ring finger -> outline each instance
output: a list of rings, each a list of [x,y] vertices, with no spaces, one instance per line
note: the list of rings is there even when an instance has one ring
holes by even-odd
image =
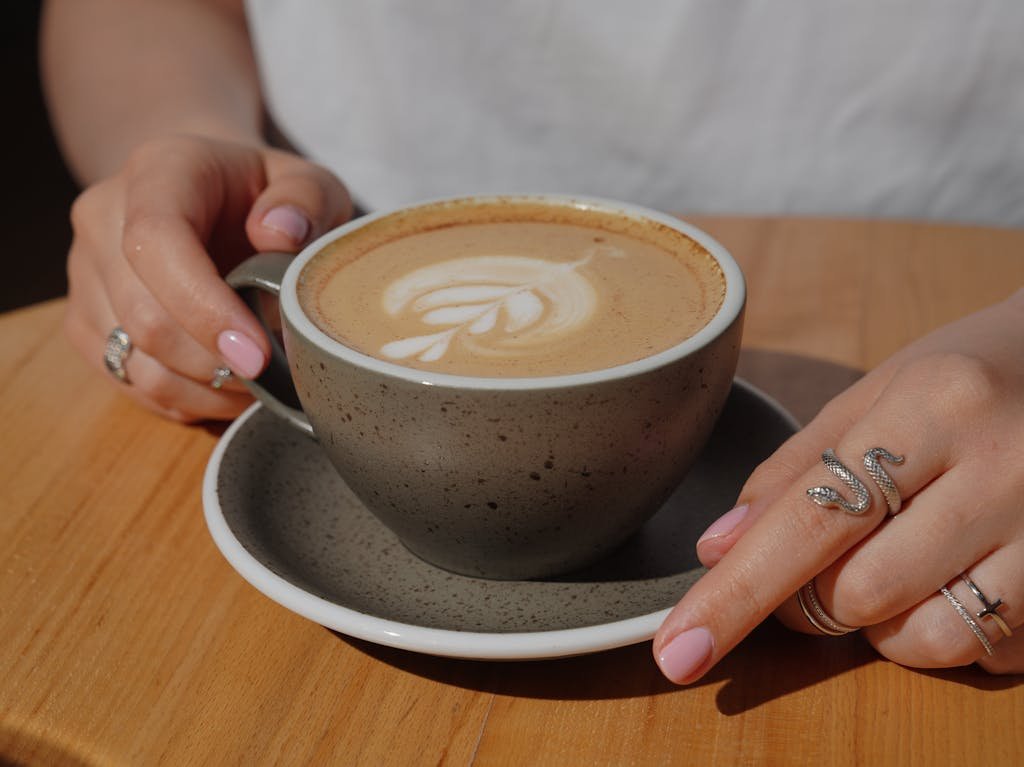
[[[958,574],[944,585],[952,599],[938,591],[908,611],[884,623],[866,628],[865,636],[886,657],[903,665],[925,668],[960,666],[978,661],[998,667],[1001,654],[1020,652],[1021,628],[1024,623],[1024,554],[1021,546],[1010,546],[999,549],[964,572],[984,597],[983,601]],[[976,632],[980,632],[988,644],[982,641]]]
[[[1014,500],[994,494],[987,501],[984,514],[979,513],[971,479],[972,467],[961,462],[914,496],[899,515],[888,520],[814,579],[814,588],[825,612],[840,623],[849,626],[867,626],[879,624],[910,609],[935,593],[936,588],[984,557],[994,549],[1012,514],[998,514],[999,508],[1012,509]],[[800,630],[812,630],[792,599],[778,614],[785,623]],[[934,552],[943,552],[944,556],[936,557]]]
[[[252,401],[247,393],[215,389],[174,373],[144,351],[134,348],[123,363],[130,385],[123,386],[124,391],[138,403],[166,417],[186,421],[208,418],[225,419],[235,417]],[[107,298],[94,272],[84,267],[73,251],[69,264],[70,285],[68,307],[65,323],[67,335],[91,365],[109,377],[111,372],[106,368],[104,356],[109,330],[117,324]]]
[[[128,384],[124,386],[125,393],[147,408],[164,416],[183,421],[210,419],[226,420],[236,417],[252,402],[251,396],[245,393],[215,389],[174,373],[144,351],[134,349],[123,363]],[[98,349],[92,364],[106,375],[111,375],[105,366],[102,351],[106,343],[106,336],[84,323],[78,323],[72,332],[75,341],[82,347]]]
[[[209,385],[214,379],[218,369],[224,367],[224,363],[215,357],[177,325],[125,263],[118,265],[106,265],[104,275],[93,269],[91,261],[79,260],[75,276],[83,288],[95,296],[105,291],[108,304],[92,306],[92,324],[100,332],[109,332],[115,325],[121,327],[130,339],[134,351],[144,353],[171,371],[200,384]],[[244,385],[230,378],[221,382],[219,388],[240,393],[245,392]],[[102,321],[111,323],[109,328],[103,329]]]

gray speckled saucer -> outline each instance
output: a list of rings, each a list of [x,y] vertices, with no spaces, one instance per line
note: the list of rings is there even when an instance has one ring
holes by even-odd
[[[796,430],[795,421],[776,403],[746,383],[737,381],[710,442],[686,479],[657,515],[615,554],[595,566],[567,576],[533,581],[490,581],[461,576],[438,569],[413,555],[359,503],[314,443],[257,405],[237,420],[223,436],[209,462],[204,483],[204,508],[214,541],[238,572],[266,595],[290,609],[337,631],[381,644],[440,655],[504,659],[554,657],[607,649],[649,639],[668,610],[702,573],[693,545],[708,524],[730,508],[750,471]]]

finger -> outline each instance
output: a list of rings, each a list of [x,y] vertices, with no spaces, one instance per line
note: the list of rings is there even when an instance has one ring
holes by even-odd
[[[65,333],[90,364],[104,375],[125,394],[144,407],[164,417],[184,422],[193,422],[210,419],[227,420],[237,417],[253,401],[249,394],[218,390],[176,374],[142,351],[134,349],[124,363],[127,382],[122,383],[113,378],[105,367],[103,354],[107,338],[76,313],[69,311],[65,319]]]
[[[742,488],[735,507],[711,525],[698,540],[696,546],[698,558],[705,567],[714,567],[756,521],[764,510],[774,503],[797,478],[820,461],[821,446],[837,444],[841,436],[869,410],[892,378],[892,371],[887,368],[877,370],[860,380],[834,399],[806,426],[790,438],[771,456],[756,468]]]
[[[209,383],[222,363],[183,331],[148,293],[129,268],[116,257],[112,259],[90,258],[80,254],[84,248],[92,246],[87,242],[78,241],[73,245],[69,260],[69,283],[74,286],[73,300],[80,304],[80,313],[96,332],[109,333],[115,325],[121,327],[131,340],[133,348],[144,352],[174,372],[202,383]],[[239,382],[229,378],[220,388],[243,393],[246,388]],[[108,273],[101,276],[99,268],[107,268]]]
[[[295,253],[299,247],[335,226],[348,220],[352,214],[352,202],[344,185],[329,171],[293,155],[281,152],[267,152],[265,162],[267,186],[255,201],[246,221],[246,231],[255,250],[280,250]]]
[[[946,356],[933,354],[943,338],[942,331],[937,331],[894,355],[828,404],[810,424],[797,434],[753,473],[741,492],[737,505],[741,512],[713,524],[698,542],[697,553],[705,567],[713,567],[752,525],[760,515],[800,473],[817,460],[819,446],[835,443],[871,406],[896,375],[905,375]],[[968,348],[984,348],[992,343],[992,334],[989,329],[990,315],[1003,307],[992,307],[959,322],[960,332],[966,332],[973,337]],[[940,361],[936,367],[957,367],[965,361],[954,354],[943,365]],[[978,375],[969,375],[966,380],[976,380]]]
[[[824,569],[876,527],[887,514],[887,506],[879,490],[868,480],[872,503],[866,514],[855,515],[814,505],[807,496],[806,488],[824,485],[842,485],[818,463],[805,473],[770,506],[713,570],[709,571],[684,597],[663,624],[655,638],[654,651],[664,672],[677,683],[695,680],[804,583]],[[920,408],[911,407],[913,390],[905,386],[883,394],[872,411],[845,435],[835,450],[847,466],[857,467],[864,452],[878,445],[914,458],[891,472],[903,496],[908,498],[950,466],[950,434],[942,432],[954,420],[932,417]]]
[[[202,241],[212,228],[222,208],[229,205],[228,198],[240,193],[232,185],[261,183],[261,170],[242,160],[205,155],[190,145],[183,145],[167,159],[162,157],[156,173],[152,156],[144,155],[129,166],[122,253],[143,284],[175,322],[213,355],[225,361],[232,370],[250,379],[259,375],[269,358],[270,346],[261,325],[234,290],[222,280]]]
[[[107,277],[111,296],[111,303],[118,325],[127,333],[134,347],[150,356],[175,373],[201,383],[208,383],[224,363],[187,334],[142,284],[130,269],[123,268],[118,275]],[[236,380],[230,379],[222,384],[222,388],[239,392],[245,391],[244,386]]]
[[[983,505],[978,502],[976,484],[979,468],[970,461],[962,461],[914,496],[898,516],[888,521],[815,578],[816,591],[825,610],[842,624],[853,626],[876,625],[904,612],[934,593],[938,584],[943,584],[987,555],[1005,540],[1007,532],[1015,528],[1016,499],[992,486]]]
[[[863,629],[865,636],[885,657],[903,665],[922,668],[942,668],[966,665],[981,660],[996,669],[1001,665],[1009,671],[1020,641],[1021,628],[1024,623],[1024,546],[1019,544],[999,549],[967,569],[966,573],[987,599],[983,603],[957,575],[944,585],[967,613],[976,628],[982,632],[994,652],[990,657],[969,623],[943,594],[934,592],[916,606],[892,620]],[[991,607],[1012,634],[1011,638],[1005,636],[995,617],[977,615]],[[997,608],[993,607],[998,599],[1003,602]],[[1024,666],[1017,666],[1016,671],[1024,671]]]
[[[73,247],[69,262],[69,296],[64,321],[65,334],[90,365],[101,372],[110,382],[142,406],[167,418],[187,422],[209,419],[231,419],[241,413],[253,400],[247,392],[217,390],[175,374],[143,351],[134,348],[124,363],[128,383],[122,383],[111,376],[104,359],[107,335],[116,323],[108,300],[102,289],[90,283],[90,262],[76,255]]]

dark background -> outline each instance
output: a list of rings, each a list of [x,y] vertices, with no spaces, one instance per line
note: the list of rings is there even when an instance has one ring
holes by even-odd
[[[4,42],[2,48],[2,70],[6,75],[3,97],[2,128],[2,167],[6,172],[2,204],[0,208],[0,230],[3,234],[3,274],[0,278],[0,312],[61,295],[67,291],[64,264],[71,236],[68,211],[78,189],[64,165],[54,139],[42,98],[38,68],[38,36],[39,2],[32,0],[16,0],[5,4]]]

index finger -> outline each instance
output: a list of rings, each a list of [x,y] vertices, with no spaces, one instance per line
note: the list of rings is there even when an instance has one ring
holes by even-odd
[[[791,595],[879,525],[889,512],[881,490],[864,469],[863,456],[868,450],[880,446],[907,459],[901,466],[884,465],[903,498],[908,498],[945,470],[950,459],[941,446],[951,445],[945,419],[927,419],[922,411],[908,406],[908,396],[884,394],[868,414],[844,435],[834,450],[840,461],[860,479],[869,492],[869,507],[860,515],[820,506],[809,497],[807,489],[830,485],[849,499],[851,491],[819,461],[806,471],[774,501],[714,568],[703,576],[673,609],[655,636],[653,652],[664,674],[677,683],[691,683],[700,677]]]
[[[204,347],[224,359],[234,371],[250,379],[260,373],[271,350],[262,327],[241,298],[222,279],[203,241],[221,217],[233,216],[232,205],[245,205],[234,185],[253,183],[259,174],[258,163],[242,163],[232,169],[240,178],[232,180],[223,177],[227,171],[219,166],[217,158],[203,156],[200,150],[189,151],[183,147],[183,152],[161,159],[158,167],[149,159],[140,160],[129,179],[122,246],[125,257],[154,297],[183,329]],[[244,211],[237,222],[244,240]]]

